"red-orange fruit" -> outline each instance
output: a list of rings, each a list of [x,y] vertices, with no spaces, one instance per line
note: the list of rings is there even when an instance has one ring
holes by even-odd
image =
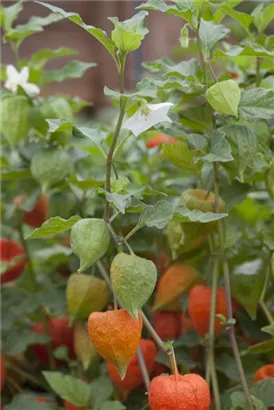
[[[65,317],[60,318],[52,318],[48,320],[48,326],[53,350],[61,346],[66,346],[68,349],[69,356],[72,357],[74,356],[73,340],[73,328],[69,326],[69,320]],[[33,344],[31,348],[36,357],[43,363],[48,364],[49,360],[46,345],[44,344]],[[33,326],[32,331],[39,334],[44,334],[44,328],[42,324],[39,323]],[[58,359],[58,364],[61,361]]]
[[[192,320],[187,314],[183,313],[181,315],[181,334],[183,334],[191,330],[194,330],[194,328]]]
[[[43,194],[38,198],[38,199],[32,210],[28,212],[25,212],[24,215],[23,219],[25,223],[34,228],[39,227],[47,220],[48,216],[48,199],[47,195]]]
[[[179,263],[174,263],[168,268],[159,281],[157,286],[153,310],[167,310],[166,308],[171,302],[175,302],[177,305],[178,298],[189,290],[193,284],[198,282],[200,279],[200,274],[193,268],[185,264]]]
[[[178,374],[170,376],[162,375],[163,376],[158,376],[152,380],[149,391],[149,402],[151,410],[209,410],[210,404],[210,394],[208,386],[205,380],[200,376],[196,374],[188,374],[183,376]]]
[[[36,401],[40,403],[49,403],[50,402],[47,398],[38,396],[38,397],[35,398]]]
[[[0,359],[0,372],[1,378],[0,382],[1,386],[1,392],[5,384],[5,380],[6,372],[5,364],[3,356],[1,354]]]
[[[140,370],[137,354],[135,354],[130,361],[128,365],[126,375],[122,381],[115,366],[111,363],[107,361],[107,367],[109,376],[112,381],[119,389],[125,397],[133,390],[139,387],[143,384],[143,379],[141,369]],[[150,340],[146,340],[142,339],[140,342],[140,346],[143,356],[149,375],[151,375],[153,371],[154,367],[157,350],[154,342]]]
[[[208,333],[209,329],[210,318],[211,304],[211,299],[212,289],[209,287],[201,285],[196,285],[198,286],[193,287],[189,294],[188,305],[188,312],[193,324],[194,328],[199,335],[203,337]],[[217,292],[216,303],[216,314],[221,314],[226,317],[227,315],[226,303],[225,290],[222,288],[218,288]],[[215,319],[215,334],[219,333],[223,329],[223,325],[217,316]]]
[[[270,378],[274,378],[274,363],[272,364],[264,365],[256,371],[254,378],[254,382],[258,382],[258,381]]]
[[[125,376],[127,365],[136,352],[137,349],[140,342],[142,327],[142,318],[139,312],[139,320],[134,320],[125,309],[121,309],[104,312],[95,312],[90,315],[88,321],[88,327],[89,335],[98,353],[106,360],[114,364],[122,378]]]
[[[32,210],[24,213],[23,217],[23,221],[30,226],[35,228],[40,227],[47,218],[48,216],[48,196],[44,194],[42,194],[38,199],[34,206]],[[26,196],[22,195],[17,197],[13,200],[15,206],[20,206],[26,200]]]
[[[175,138],[166,136],[165,134],[160,133],[152,137],[147,141],[146,146],[150,149],[158,146],[162,144],[162,143],[166,143],[177,142],[177,141]]]
[[[64,401],[64,404],[65,410],[85,410],[84,407],[79,407],[72,404],[67,401]]]
[[[179,338],[181,333],[181,312],[175,312],[157,311],[159,312],[154,312],[153,317],[153,326],[155,330],[162,340],[166,341],[167,340],[174,340]]]
[[[1,276],[0,280],[2,284],[8,282],[12,281],[16,279],[23,273],[26,261],[25,258],[20,259],[21,255],[23,257],[25,253],[23,248],[16,242],[12,240],[4,238],[0,238],[0,257],[2,262],[7,263],[12,263],[14,258],[19,258],[17,262],[10,268],[5,271]]]

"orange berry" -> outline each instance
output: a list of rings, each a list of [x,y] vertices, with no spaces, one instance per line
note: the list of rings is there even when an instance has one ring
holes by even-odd
[[[133,390],[139,387],[143,384],[143,378],[141,370],[138,361],[137,354],[135,354],[130,361],[127,368],[126,375],[122,381],[118,372],[113,364],[107,361],[107,367],[109,376],[112,381],[119,389],[123,394],[125,398]],[[157,350],[154,342],[150,340],[146,340],[142,339],[140,342],[140,346],[146,365],[149,374],[151,375],[153,371],[154,367]]]
[[[0,382],[1,386],[1,392],[5,384],[6,369],[4,359],[2,355],[0,355],[0,372],[1,378]]]
[[[116,367],[122,379],[124,378],[127,366],[130,360],[134,355],[140,342],[142,327],[143,324],[141,315],[139,312],[139,318],[137,321],[133,319],[125,309],[104,312],[95,312],[90,315],[88,321],[88,327],[89,335],[98,353],[106,360],[114,364]]]
[[[64,404],[65,410],[85,410],[84,407],[79,407],[72,404],[67,401],[64,401]]]
[[[163,376],[158,376],[152,380],[149,391],[149,403],[152,410],[209,410],[210,402],[210,394],[208,386],[205,380],[200,376],[196,374],[188,374],[183,376],[178,374],[170,376],[162,375]]]
[[[153,326],[155,330],[162,340],[166,341],[167,340],[174,340],[179,338],[181,333],[181,312],[175,312],[157,311],[159,312],[154,312],[153,317]]]
[[[160,279],[157,286],[155,299],[154,303],[153,310],[166,310],[165,307],[175,300],[184,293],[188,291],[190,287],[200,279],[200,274],[193,268],[185,264],[179,263],[175,263],[170,266]]]
[[[163,143],[177,142],[178,141],[174,138],[166,136],[165,134],[160,133],[152,137],[147,141],[146,146],[150,149],[158,146],[162,144]]]
[[[1,260],[5,263],[11,263],[14,258],[22,256],[25,254],[24,250],[17,242],[4,238],[0,238],[0,255]],[[26,261],[23,257],[15,263],[13,267],[7,269],[1,276],[0,282],[3,284],[4,283],[12,281],[16,279],[23,273]]]
[[[50,402],[48,398],[47,400],[47,398],[38,396],[38,397],[35,398],[36,401],[40,403],[49,403]]]
[[[197,285],[193,287],[189,294],[188,305],[188,312],[193,324],[194,328],[199,335],[203,337],[208,333],[209,329],[210,316],[211,304],[211,299],[212,289],[209,287],[201,285]],[[221,314],[225,316],[227,315],[226,305],[225,290],[222,288],[218,288],[217,292],[216,305],[216,314]],[[215,334],[219,333],[223,329],[223,325],[220,320],[220,319],[216,317],[215,322]]]
[[[189,331],[189,330],[193,330],[194,328],[192,320],[187,314],[183,313],[181,315],[181,334],[183,334]]]
[[[25,211],[23,217],[23,221],[30,226],[36,228],[41,226],[43,222],[47,219],[48,215],[48,196],[44,194],[42,194],[38,199],[31,211]],[[21,195],[14,198],[13,202],[15,206],[15,207],[19,207],[26,201],[27,197],[26,195]]]
[[[52,318],[48,320],[49,334],[50,334],[53,350],[61,346],[65,346],[68,348],[69,356],[72,357],[74,356],[73,340],[73,328],[69,326],[69,320],[65,317],[60,318]],[[43,363],[48,364],[49,360],[46,345],[44,344],[34,344],[31,348],[36,357]],[[42,324],[39,323],[33,326],[32,331],[39,334],[44,334],[44,328]],[[60,363],[59,358],[56,363]]]
[[[38,199],[32,210],[28,212],[25,212],[24,215],[23,219],[25,223],[34,228],[39,227],[47,220],[48,216],[48,199],[47,195],[43,194],[38,198]]]
[[[274,378],[274,363],[272,364],[270,364],[263,366],[256,371],[254,378],[254,383],[259,381],[262,380],[270,378]]]

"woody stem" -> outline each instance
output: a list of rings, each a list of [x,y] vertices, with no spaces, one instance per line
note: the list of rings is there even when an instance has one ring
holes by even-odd
[[[105,191],[111,193],[111,172],[113,156],[118,139],[122,124],[125,113],[126,104],[126,100],[120,95],[120,110],[118,118],[110,148],[107,156],[106,163]],[[124,95],[124,77],[125,61],[125,57],[121,57],[121,63],[119,73],[120,93]],[[104,210],[104,220],[109,224],[109,203],[107,199],[105,199]]]
[[[216,303],[218,280],[218,259],[219,258],[215,257],[214,261],[212,283],[211,305],[210,314],[209,341],[208,352],[208,359],[206,371],[206,379],[210,387],[210,379],[212,382],[214,397],[216,410],[221,410],[221,405],[219,389],[217,376],[216,371],[214,351],[215,341],[215,327]]]
[[[235,359],[242,387],[244,393],[247,401],[248,407],[250,410],[254,410],[245,375],[236,339],[234,328],[233,320],[232,301],[230,287],[230,277],[228,265],[225,252],[224,237],[223,223],[220,219],[217,222],[218,229],[219,245],[219,254],[221,262],[223,267],[223,271],[225,287],[226,300],[227,318],[228,320],[227,327],[229,334],[230,342],[232,347],[234,358]],[[216,161],[213,165],[214,169],[214,186],[216,206],[216,212],[219,212],[219,165]]]
[[[137,350],[137,355],[138,361],[142,374],[143,378],[146,388],[147,392],[149,389],[150,383],[150,379],[148,371],[144,359],[140,345],[139,346]]]

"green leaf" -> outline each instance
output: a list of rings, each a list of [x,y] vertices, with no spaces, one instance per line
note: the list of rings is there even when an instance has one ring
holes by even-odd
[[[256,383],[251,388],[251,394],[253,395],[262,401],[267,408],[274,406],[274,394],[273,396],[274,388],[274,378],[270,378],[268,379],[262,380]]]
[[[231,396],[230,396],[232,407],[229,408],[229,410],[244,410],[248,408],[247,400],[243,392],[235,391],[237,392],[232,392]],[[263,403],[257,398],[252,395],[251,397],[252,403],[256,410],[267,410]]]
[[[143,39],[149,30],[145,26],[145,19],[148,14],[146,11],[141,11],[136,14],[130,19],[120,22],[117,17],[113,17],[108,19],[114,24],[114,29],[111,34],[112,34],[112,39],[118,49],[123,53],[127,53],[135,50],[139,48]]]
[[[202,157],[197,157],[197,159],[209,162],[209,163],[218,162],[228,162],[233,160],[233,156],[231,154],[231,148],[229,142],[225,139],[226,136],[224,132],[219,130],[217,130],[209,134],[209,153],[206,155]]]
[[[68,230],[72,228],[75,224],[77,222],[81,219],[80,217],[76,215],[77,216],[73,216],[67,220],[63,219],[59,217],[55,217],[51,218],[42,224],[40,228],[35,229],[32,233],[27,236],[26,239],[46,238]]]
[[[182,206],[180,206],[175,209],[174,215],[174,219],[177,221],[182,222],[194,222],[207,223],[219,220],[224,218],[228,216],[228,214],[224,213],[203,212],[199,210],[190,210]]]
[[[111,263],[110,272],[112,285],[114,294],[132,317],[136,320],[138,320],[139,311],[148,300],[152,294],[156,284],[157,278],[157,269],[154,263],[150,260],[133,255],[129,255],[122,252],[116,255]]]
[[[19,394],[13,396],[12,401],[8,404],[4,406],[4,410],[21,410],[25,409],[32,410],[56,410],[56,404],[53,402],[38,402],[36,399],[37,395],[36,397],[34,394]],[[41,398],[41,393],[40,396]]]
[[[104,88],[104,93],[105,95],[113,98],[119,100],[121,97],[124,98],[142,97],[146,98],[156,98],[157,94],[157,90],[156,89],[148,88],[143,88],[135,92],[130,94],[126,93],[127,94],[122,94],[119,92],[111,89],[106,86]]]
[[[193,59],[191,59],[187,61],[183,61],[175,65],[171,66],[167,66],[165,70],[167,76],[178,76],[182,78],[189,77],[191,76],[196,77],[198,75],[199,69],[199,65],[197,61],[198,60],[191,58]]]
[[[22,179],[26,179],[31,178],[31,173],[29,169],[24,169],[20,170],[16,170],[4,172],[1,173],[1,177],[2,181],[12,181]]]
[[[238,117],[238,108],[241,96],[240,88],[235,81],[231,80],[227,80],[225,81],[219,82],[210,87],[206,92],[206,97],[208,101],[214,110],[223,114],[232,115]]]
[[[100,408],[100,410],[126,410],[126,408],[121,402],[115,401],[105,401]]]
[[[62,374],[63,373],[55,372],[43,371],[42,373],[46,380],[50,386],[62,399],[67,401],[76,406],[83,407],[89,407],[90,403],[91,395],[91,390],[90,385],[83,381],[74,377]]]
[[[269,334],[274,337],[274,323],[269,324],[271,325],[265,326],[261,329],[261,330]]]
[[[247,197],[244,201],[239,204],[234,208],[235,210],[246,223],[256,223],[257,221],[261,221],[270,217],[272,213],[270,208],[260,203],[260,204],[256,203],[252,198]]]
[[[78,53],[78,51],[70,48],[65,48],[61,47],[57,49],[41,49],[34,53],[31,57],[30,63],[36,70],[40,70],[49,60],[60,57],[74,55]]]
[[[269,119],[274,118],[274,90],[270,89],[269,90],[261,88],[252,89],[243,91],[239,107],[239,115],[245,119],[249,120],[260,119],[264,119],[268,120]]]
[[[270,352],[273,352],[274,346],[274,338],[267,340],[256,344],[248,347],[248,349],[243,353],[247,354],[251,354],[258,355]]]
[[[76,61],[70,61],[66,66],[61,69],[53,70],[44,70],[43,73],[42,82],[43,84],[47,84],[53,82],[61,82],[65,80],[71,78],[69,79],[81,78],[85,73],[87,69],[94,67],[98,64],[94,63],[83,62],[75,60]]]
[[[12,25],[15,20],[20,12],[23,10],[22,1],[18,1],[15,3],[8,7],[1,6],[0,11],[0,15],[1,27],[2,27],[4,31],[9,31],[12,27]]]
[[[110,380],[107,376],[101,376],[94,381],[90,384],[91,400],[92,408],[95,410],[101,410],[101,405],[108,399],[109,399],[113,392],[113,386]]]
[[[274,53],[270,51],[265,49],[263,46],[249,42],[244,47],[238,46],[231,46],[228,50],[224,51],[220,49],[216,50],[213,57],[213,60],[219,58],[229,58],[229,60],[234,57],[242,56],[251,57],[264,57],[273,58]]]
[[[26,38],[35,33],[43,31],[43,27],[51,24],[58,21],[62,18],[60,15],[56,14],[50,14],[46,17],[42,17],[34,16],[25,24],[23,25],[18,25],[13,29],[12,29],[6,33],[5,37],[7,41],[13,41],[19,43],[20,43]]]
[[[254,24],[260,33],[262,33],[267,27],[274,17],[274,4],[272,3],[268,4],[264,9],[265,4],[261,3],[253,10],[252,15],[254,20]]]
[[[195,171],[199,168],[195,162],[194,159],[196,155],[195,151],[190,151],[186,142],[179,142],[164,144],[162,146],[163,157],[171,162],[180,168],[184,169],[188,171]]]
[[[19,141],[27,137],[27,133],[29,129],[29,118],[28,120],[30,106],[27,98],[23,96],[10,96],[12,97],[7,97],[1,100],[0,113],[0,127],[3,134],[6,139],[13,149]]]
[[[205,53],[207,60],[210,56],[210,53],[214,46],[221,40],[225,38],[226,38],[229,33],[229,29],[222,25],[217,25],[212,22],[201,19],[200,23],[199,32],[200,39],[202,48]]]
[[[211,110],[207,103],[202,105],[200,105],[188,108],[184,110],[180,113],[180,123],[185,127],[191,129],[191,132],[199,132],[203,133],[207,130],[212,130],[212,125]]]
[[[106,197],[107,201],[111,203],[123,214],[125,214],[125,210],[131,196],[129,195],[122,195],[114,192],[114,193],[105,192]]]
[[[14,326],[9,332],[7,337],[4,341],[3,349],[5,353],[10,355],[14,355],[25,352],[28,346],[39,343],[43,344],[49,341],[49,338],[45,335],[32,332],[29,328],[25,328]],[[20,334],[20,337],[17,335]]]
[[[163,0],[149,0],[137,7],[137,9],[153,10],[158,11],[165,12],[168,8],[168,7]]]
[[[231,17],[237,21],[247,32],[249,32],[249,28],[253,21],[253,17],[251,15],[237,11],[232,8],[229,7],[225,5],[221,7],[221,10],[227,15]]]
[[[60,15],[64,18],[68,19],[76,24],[82,28],[99,41],[108,51],[111,54],[115,61],[116,61],[115,50],[115,45],[113,41],[109,38],[107,37],[106,33],[102,30],[93,26],[85,24],[79,14],[75,13],[68,13],[64,11],[64,10],[60,8],[47,3],[40,2],[36,2],[38,3],[54,12],[54,13],[58,13]]]
[[[167,201],[162,200],[156,203],[156,205],[149,205],[144,208],[139,217],[138,226],[141,227],[145,225],[149,227],[155,227],[158,229],[163,229],[168,223],[172,219],[174,210],[172,204]]]
[[[72,124],[70,121],[63,119],[47,119],[46,121],[48,124],[48,131],[49,133],[53,133],[57,131],[67,131],[72,132]]]
[[[260,274],[251,275],[241,274],[231,275],[231,287],[232,297],[242,305],[250,316],[252,320],[255,320],[257,315],[257,309],[263,287],[264,280],[264,276]]]
[[[222,128],[230,145],[232,152],[233,161],[224,166],[231,172],[232,176],[238,176],[242,183],[244,179],[244,173],[247,167],[252,167],[252,163],[257,150],[257,141],[256,136],[251,129],[241,125],[229,125]]]

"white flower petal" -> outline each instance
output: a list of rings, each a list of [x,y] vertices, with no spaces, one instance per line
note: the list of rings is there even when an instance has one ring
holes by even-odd
[[[27,83],[29,76],[29,69],[26,65],[21,71],[19,75],[20,77],[20,85],[25,84]]]
[[[31,96],[36,95],[40,93],[40,90],[38,86],[34,84],[30,83],[24,83],[26,84],[22,84],[22,87],[29,96]]]
[[[148,104],[144,107],[141,107],[138,111],[123,124],[122,129],[128,129],[136,136],[140,135],[140,134],[149,129],[155,125],[162,122],[172,122],[170,118],[167,115],[168,111],[173,104],[171,103],[162,103],[158,104]],[[145,113],[147,108],[148,112]]]
[[[12,65],[7,65],[6,69],[6,73],[8,78],[7,80],[8,82],[12,82],[17,83],[19,78],[19,73],[16,68]]]
[[[18,86],[17,83],[12,82],[9,80],[7,80],[4,85],[5,88],[13,92],[14,93],[18,92],[17,91]]]

